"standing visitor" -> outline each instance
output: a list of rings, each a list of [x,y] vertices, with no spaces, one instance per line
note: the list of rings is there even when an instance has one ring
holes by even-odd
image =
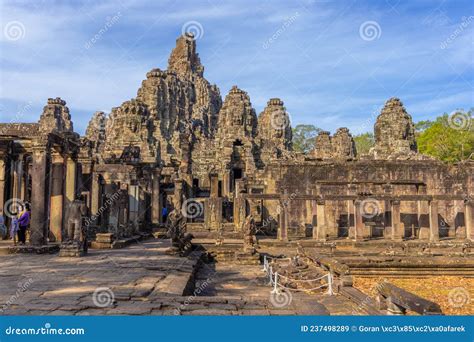
[[[6,239],[7,235],[7,226],[6,228],[3,214],[3,210],[0,209],[0,235],[2,240],[5,239]]]
[[[17,232],[19,235],[19,227],[17,214],[16,212],[12,212],[10,216],[11,217],[10,232],[10,237],[14,244],[15,246],[17,243],[17,236],[16,238]]]
[[[19,243],[23,246],[26,242],[26,231],[28,227],[30,220],[30,210],[29,205],[30,204],[26,203],[23,210],[20,214],[18,222],[19,226],[18,236],[19,238]]]

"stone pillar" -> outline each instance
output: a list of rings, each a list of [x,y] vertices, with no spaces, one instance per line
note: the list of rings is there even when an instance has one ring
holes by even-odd
[[[23,155],[19,155],[17,160],[12,163],[13,183],[13,187],[12,198],[16,198],[20,200],[23,200],[22,193],[23,169]]]
[[[217,196],[218,198],[218,183],[219,185],[218,175],[216,174],[211,174],[210,177],[210,197],[216,198]]]
[[[99,192],[100,188],[99,177],[99,175],[95,172],[92,173],[91,195],[91,205],[90,209],[93,216],[98,214],[99,208],[100,197],[101,195]]]
[[[350,239],[354,239],[355,237],[355,218],[354,211],[355,213],[354,201],[352,200],[348,200],[347,203],[347,209],[348,215],[347,213],[348,237]]]
[[[229,196],[230,192],[230,178],[231,180],[230,173],[231,171],[226,169],[224,172],[222,183],[222,196],[227,197],[225,196]]]
[[[429,202],[429,212],[430,234],[430,242],[435,242],[439,241],[439,231],[438,210],[438,202],[434,200],[433,200]]]
[[[338,213],[337,202],[335,201],[325,201],[325,206],[326,218],[325,218],[327,230],[326,232],[329,237],[333,238],[337,238],[338,236],[337,214]]]
[[[278,239],[282,241],[288,241],[288,210],[287,206],[288,204],[287,200],[281,200],[280,203],[279,224],[278,235]]]
[[[242,194],[245,188],[244,180],[240,179],[235,181],[235,187],[234,198],[233,215],[235,231],[240,231],[241,226],[245,219],[246,203],[245,199],[244,199]],[[211,196],[213,196],[212,193],[212,182],[211,185]]]
[[[76,176],[76,162],[77,161],[73,160],[69,155],[66,160],[66,170],[65,185],[66,207],[70,207],[68,206],[75,200],[76,182],[77,181]]]
[[[5,161],[3,157],[0,157],[0,203],[1,207],[0,208],[3,210],[5,199]]]
[[[38,146],[33,150],[32,181],[33,186],[32,191],[31,202],[30,243],[36,246],[40,246],[46,244],[47,210],[46,185],[47,181],[46,173],[47,171],[47,159],[46,146]]]
[[[52,176],[50,208],[50,231],[52,236],[50,241],[61,242],[63,239],[63,210],[64,212],[63,203],[63,193],[64,171],[64,158],[59,154],[52,154]]]
[[[132,224],[134,229],[138,229],[139,221],[139,186],[137,185],[131,185],[128,187],[129,201],[129,219]]]
[[[361,240],[363,239],[364,227],[362,212],[362,201],[360,200],[355,200],[354,203],[354,220],[355,224],[354,235],[354,240]]]
[[[465,213],[464,213],[466,232],[466,238],[469,242],[474,240],[474,235],[473,237],[474,231],[474,201],[472,200],[465,200]]]
[[[162,211],[160,197],[160,181],[161,175],[160,170],[154,170],[153,173],[152,178],[153,176],[152,183],[152,224],[155,225],[159,225],[160,221],[161,211]]]
[[[180,210],[182,209],[183,199],[183,184],[182,180],[176,179],[174,182],[174,187],[173,204],[175,209]]]
[[[313,238],[315,238],[320,241],[326,241],[327,233],[327,220],[326,205],[325,201],[321,200],[317,202],[317,209],[316,207],[317,215],[317,221],[316,238],[314,235],[314,229],[313,232]]]
[[[401,224],[400,215],[400,201],[398,200],[392,200],[391,203],[391,217],[392,225],[391,223],[392,229],[392,240],[396,241],[400,241],[403,240],[404,233],[403,229],[404,229],[403,225]]]
[[[418,234],[418,238],[424,240],[428,240],[430,237],[430,231],[429,218],[427,221],[427,213],[429,210],[427,207],[427,202],[425,201],[417,201],[417,218],[419,231]]]

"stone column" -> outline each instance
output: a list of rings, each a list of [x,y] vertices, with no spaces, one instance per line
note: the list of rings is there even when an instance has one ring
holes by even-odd
[[[430,210],[426,208],[428,203],[425,201],[418,200],[420,201],[417,201],[417,216],[419,232],[418,233],[418,238],[424,240],[428,240],[430,237],[430,232],[429,223],[427,219],[427,212]]]
[[[474,201],[472,200],[465,200],[465,215],[464,213],[465,220],[466,234],[466,238],[469,242],[474,240],[474,235],[473,237],[474,231]]]
[[[348,237],[350,239],[354,239],[355,237],[355,220],[354,211],[355,213],[354,201],[352,200],[348,200],[347,203],[347,209],[348,215],[347,213]]]
[[[0,204],[2,209],[3,209],[5,200],[5,161],[3,157],[0,157]]]
[[[64,171],[64,158],[59,154],[52,154],[52,178],[50,208],[50,230],[52,237],[51,241],[60,242],[63,240],[63,210],[64,212],[63,203],[63,193]]]
[[[430,241],[433,242],[439,241],[439,231],[438,210],[438,202],[433,200],[429,202],[429,212],[430,234]]]
[[[161,174],[160,170],[154,170],[153,173],[152,178],[153,176],[152,183],[152,224],[155,225],[159,225],[160,221],[161,212],[160,189],[160,182]]]
[[[404,232],[402,231],[403,227],[401,223],[400,216],[400,201],[398,200],[392,200],[391,203],[391,209],[392,231],[392,240],[396,241],[400,241],[404,239],[403,238]]]
[[[99,176],[96,172],[93,172],[92,175],[91,193],[91,197],[90,202],[91,200],[91,206],[90,211],[91,209],[91,215],[94,216],[98,214],[99,208],[100,197],[101,195],[99,192],[100,189]],[[93,223],[97,225],[97,222]]]
[[[210,177],[210,197],[216,198],[217,196],[218,198],[218,182],[219,184],[218,175],[216,174],[211,174]]]
[[[131,185],[128,187],[129,199],[129,219],[135,229],[138,229],[139,221],[139,186],[137,185]]]
[[[315,238],[320,241],[326,241],[327,231],[327,221],[326,204],[324,200],[319,200],[321,201],[317,201],[317,209],[316,207],[317,215],[317,219],[316,238],[314,235],[314,229],[313,232],[313,238]]]
[[[231,180],[230,173],[231,171],[226,169],[224,172],[222,183],[222,196],[227,197],[225,196],[229,196],[230,192],[230,178]]]
[[[325,201],[325,205],[326,219],[325,218],[327,229],[327,235],[332,238],[337,238],[338,236],[337,214],[338,210],[336,201]]]
[[[235,181],[235,187],[234,198],[233,215],[235,231],[240,231],[241,226],[245,219],[246,203],[245,199],[243,197],[242,192],[244,191],[245,185],[243,180],[241,179]],[[211,194],[212,192],[212,183],[211,185]]]
[[[32,180],[33,188],[32,186],[31,207],[31,216],[30,229],[31,233],[30,238],[30,243],[36,246],[40,246],[46,244],[47,206],[46,190],[47,176],[46,174],[47,170],[47,157],[46,146],[37,146],[33,151]]]
[[[288,215],[287,200],[282,200],[284,201],[280,201],[280,211],[279,220],[278,239],[282,241],[288,241]]]
[[[77,181],[76,176],[76,162],[77,161],[73,160],[69,155],[66,160],[66,171],[65,186],[65,190],[66,202],[67,206],[75,200],[76,182]]]
[[[13,188],[12,197],[21,200],[23,199],[22,194],[23,169],[23,155],[20,154],[17,160],[12,163],[13,183]]]
[[[362,212],[362,201],[360,200],[355,200],[354,203],[354,223],[355,221],[354,237],[355,241],[364,239],[363,238],[364,230],[365,225],[364,227]]]

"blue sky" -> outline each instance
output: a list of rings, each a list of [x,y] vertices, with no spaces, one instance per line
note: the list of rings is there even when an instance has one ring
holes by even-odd
[[[415,121],[431,119],[444,112],[474,107],[474,1],[447,1],[424,0],[414,1],[383,0],[377,1],[222,1],[218,0],[188,1],[1,1],[0,56],[1,60],[0,121],[36,122],[48,97],[61,97],[67,101],[77,131],[83,133],[92,113],[98,110],[107,111],[134,97],[147,71],[156,67],[166,69],[168,56],[183,28],[196,29],[198,50],[205,69],[205,77],[220,88],[223,98],[234,84],[247,91],[257,112],[261,112],[270,97],[279,97],[284,101],[294,126],[299,123],[312,124],[333,132],[337,127],[346,126],[354,133],[370,131],[383,103],[392,96],[400,97]]]

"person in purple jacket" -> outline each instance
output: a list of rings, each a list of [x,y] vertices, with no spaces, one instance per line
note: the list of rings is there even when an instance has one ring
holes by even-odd
[[[26,231],[30,221],[30,207],[28,203],[25,203],[24,208],[24,209],[21,213],[18,221],[19,225],[18,236],[19,244],[24,245],[26,241]]]

